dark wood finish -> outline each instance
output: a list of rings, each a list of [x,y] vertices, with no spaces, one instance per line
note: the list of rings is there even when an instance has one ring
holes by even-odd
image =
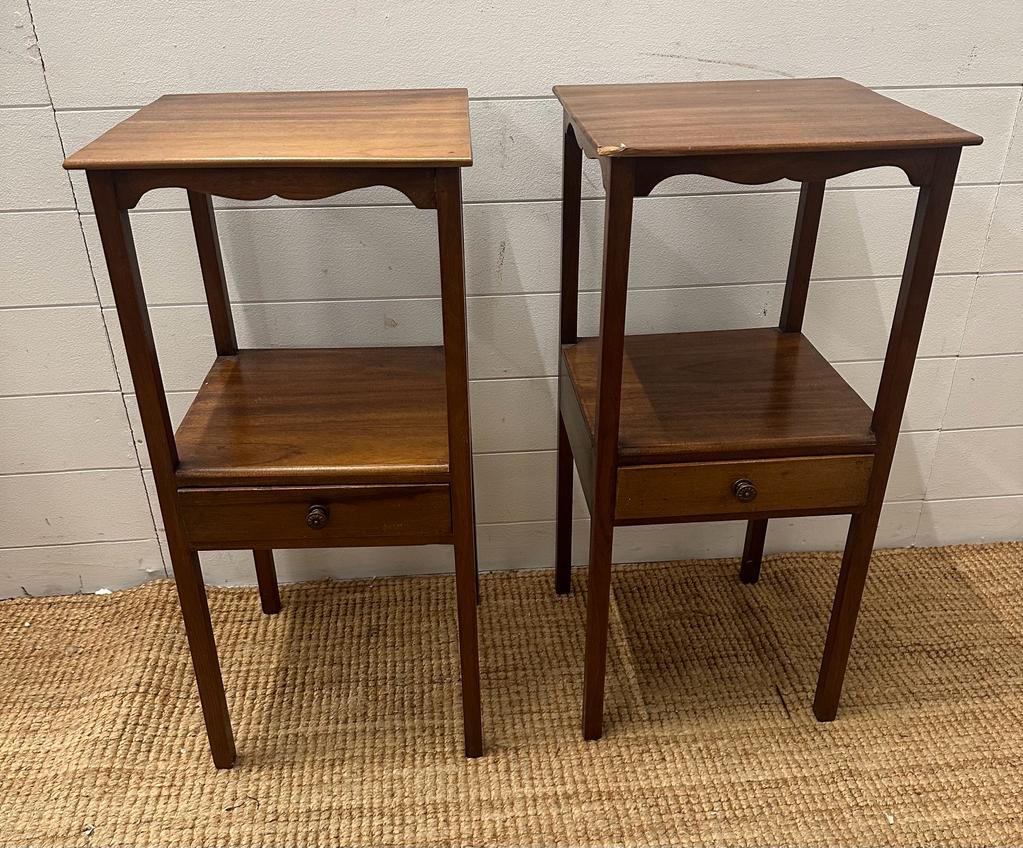
[[[149,453],[185,628],[213,760],[217,768],[231,768],[235,762],[236,752],[216,646],[198,556],[186,543],[177,510],[175,471],[178,459],[128,215],[118,204],[112,176],[103,172],[91,172],[87,175],[128,361]]]
[[[866,573],[892,460],[961,146],[982,142],[979,137],[840,79],[614,86],[559,86],[554,89],[565,108],[564,257],[576,262],[579,222],[574,214],[576,161],[567,139],[578,139],[583,152],[600,160],[607,195],[600,339],[573,338],[578,285],[574,273],[562,279],[562,353],[559,381],[559,540],[568,532],[572,511],[560,505],[574,462],[591,514],[591,547],[583,702],[585,739],[601,736],[613,527],[617,525],[748,518],[740,578],[751,584],[758,579],[769,517],[850,513],[852,517],[814,704],[815,716],[826,721],[835,715]],[[766,329],[624,337],[625,293],[633,197],[646,196],[660,181],[677,174],[701,174],[749,185],[790,178],[802,183],[784,304],[778,330]],[[801,334],[825,183],[830,177],[882,165],[899,166],[921,190],[904,278],[873,413]],[[559,544],[557,590],[568,591]]]
[[[187,195],[207,301],[217,354],[221,356],[229,356],[237,353],[238,348],[233,321],[212,201],[211,196],[188,190]]]
[[[557,426],[558,432],[557,465],[555,569],[555,592],[560,595],[568,594],[571,588],[572,558],[574,463],[571,442],[559,408]]]
[[[621,465],[872,452],[877,441],[871,430],[871,410],[804,336],[763,328],[632,336],[625,338],[621,394],[621,416],[618,461]],[[562,351],[565,364],[591,433],[595,432],[597,417],[597,361],[599,340],[585,337]]]
[[[920,190],[902,280],[873,417],[873,426],[878,438],[876,465],[884,471],[873,476],[865,510],[851,519],[813,705],[815,716],[823,722],[836,717],[846,667],[891,464],[900,428],[960,155],[958,148],[940,151],[936,154],[934,183]]]
[[[273,548],[403,544],[450,544],[454,546],[465,753],[477,757],[483,751],[476,609],[478,594],[467,377],[463,240],[459,167],[471,163],[465,90],[172,96],[160,99],[66,160],[65,168],[86,168],[153,471],[212,755],[217,768],[232,767],[236,752],[197,550],[252,548],[263,611],[274,614],[280,607]],[[346,350],[238,350],[211,197],[315,199],[377,184],[403,191],[417,207],[437,209],[444,347]],[[218,357],[176,435],[172,430],[127,212],[148,190],[176,186],[187,192]]]
[[[559,380],[559,418],[564,430],[569,454],[573,460],[581,481],[583,493],[591,512],[593,508],[594,456],[594,441],[593,430],[584,416],[572,379],[568,376],[564,358],[562,358]],[[562,444],[559,437],[559,453]],[[559,456],[559,465],[564,458]],[[571,521],[571,513],[567,517]]]
[[[476,606],[478,598],[478,570],[476,546],[470,415],[468,395],[467,348],[461,184],[459,170],[450,170],[438,173],[437,194],[437,216],[441,275],[446,397],[448,416],[448,452],[450,460],[450,485],[451,515],[454,551],[460,661],[462,672],[462,701],[464,725],[464,749],[466,757],[480,757],[483,751]]]
[[[579,248],[581,201],[582,153],[571,126],[565,125],[563,147],[564,162],[563,173],[561,282],[560,317],[560,341],[562,345],[575,343],[577,339],[578,307]],[[572,521],[574,477],[571,444],[559,406],[558,419],[557,507],[555,570],[555,588],[557,594],[568,594],[571,586],[572,552]],[[563,378],[559,370],[559,396]]]
[[[590,740],[601,737],[602,726],[614,519],[615,508],[626,303],[634,193],[634,167],[630,160],[620,160],[611,165],[605,212],[603,268],[599,339],[597,343],[596,400],[594,414],[594,468],[587,598],[587,614],[582,724],[584,738]]]
[[[798,515],[857,512],[866,504],[873,454],[857,454],[711,462],[681,463],[658,465],[621,465],[618,474],[615,519],[618,524],[743,518],[749,515]],[[744,502],[733,490],[733,485],[742,479],[752,482],[756,493],[753,499]]]
[[[846,152],[818,152],[763,154],[745,156],[729,154],[698,156],[655,157],[637,160],[637,196],[647,196],[662,180],[679,175],[701,175],[744,185],[760,185],[785,179],[802,183],[819,182],[861,170],[880,167],[896,167],[903,171],[912,185],[925,185],[931,178],[931,160],[922,158],[913,150],[858,150]],[[605,157],[600,159],[601,164],[609,160]]]
[[[256,200],[276,196],[293,200],[317,200],[353,190],[375,186],[386,186],[405,194],[417,208],[432,209],[436,207],[434,168],[382,168],[312,167],[299,169],[284,167],[252,168],[236,167],[214,168],[195,168],[155,169],[116,172],[117,197],[123,208],[133,209],[145,193],[156,188],[178,187],[199,193],[205,193],[240,200]]]
[[[178,490],[179,513],[189,545],[198,550],[220,550],[258,547],[285,548],[427,544],[451,544],[451,509],[449,489],[447,484],[417,485],[375,485],[294,487],[284,486],[213,488],[183,488]],[[318,522],[309,520],[312,507],[319,507],[327,514]]]
[[[231,356],[237,353],[238,348],[217,229],[212,198],[208,195],[188,190],[187,195],[214,338],[215,348],[219,356]],[[253,555],[262,609],[266,614],[274,614],[280,611],[281,605],[272,550],[254,550]]]
[[[445,483],[449,480],[444,348],[438,347],[332,349],[248,349],[230,357],[218,357],[176,433],[180,463],[176,473],[179,486],[326,485],[330,484]]]
[[[355,167],[459,167],[472,165],[466,89],[411,89],[382,91],[269,92],[166,95],[138,111],[68,158],[64,166],[70,169],[133,170],[155,168],[264,167],[299,168],[326,166]]]
[[[203,578],[198,553],[184,547],[178,538],[172,543],[168,540],[177,593],[184,623],[213,761],[217,768],[232,768],[237,758],[236,750]]]
[[[852,82],[838,78],[557,86],[553,89],[578,132],[587,154],[604,157],[649,157],[712,154],[747,154],[843,151],[959,146],[981,143],[982,138],[932,116],[906,106]]]
[[[282,607],[272,549],[257,549],[253,551],[255,567],[262,611],[266,614],[274,614],[279,613]]]
[[[574,131],[570,125],[565,126],[563,144],[563,190],[562,213],[561,290],[559,329],[561,345],[576,343],[577,338],[581,199],[582,152],[576,140]]]
[[[760,576],[762,560],[768,525],[767,518],[748,521],[743,551],[740,563],[740,581],[746,584],[752,584],[758,582]]]
[[[781,332],[796,333],[801,332],[803,321],[825,190],[825,182],[804,182],[800,191],[796,220],[779,326]]]

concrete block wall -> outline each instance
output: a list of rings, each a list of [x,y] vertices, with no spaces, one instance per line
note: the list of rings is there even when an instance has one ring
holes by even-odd
[[[980,133],[986,144],[964,153],[878,542],[889,547],[1023,537],[1023,58],[1023,19],[1016,0],[980,0],[970,5],[905,2],[887,7],[880,21],[875,3],[650,2],[623,9],[619,4],[405,4],[308,1],[301,9],[268,2],[0,1],[0,597],[125,586],[169,571],[150,472],[85,180],[60,170],[63,157],[163,92],[461,86],[470,88],[475,166],[464,174],[470,365],[481,564],[485,568],[546,566],[553,556],[554,446],[561,110],[549,93],[552,83],[843,75]],[[433,218],[393,192],[379,188],[315,203],[216,201],[239,339],[243,345],[424,344],[441,338]],[[632,332],[772,325],[777,320],[798,189],[792,182],[740,188],[701,178],[675,178],[637,205],[628,320]],[[810,338],[866,399],[876,390],[911,221],[914,194],[898,171],[879,168],[829,183],[806,325]],[[132,217],[172,412],[179,420],[213,358],[213,349],[183,191],[149,194]],[[447,549],[282,552],[278,560],[283,579],[440,571],[451,567]],[[743,539],[740,523],[621,529],[614,552],[619,561],[738,554]],[[587,162],[583,206],[582,325],[595,332],[602,204],[598,170]],[[840,548],[847,518],[772,521],[768,548]],[[228,552],[203,556],[210,582],[254,582],[248,557]],[[576,560],[586,559],[586,522],[581,507],[576,522]]]

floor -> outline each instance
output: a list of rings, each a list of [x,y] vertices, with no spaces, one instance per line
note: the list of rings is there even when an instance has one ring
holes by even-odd
[[[783,555],[767,559],[759,585],[741,585],[735,560],[619,566],[615,571],[605,739],[585,744],[579,734],[585,575],[577,572],[572,596],[554,597],[551,571],[487,574],[482,579],[481,621],[486,757],[470,762],[461,757],[452,577],[446,576],[284,586],[282,614],[262,616],[254,589],[219,589],[209,592],[241,759],[234,771],[218,773],[210,763],[172,584],[162,581],[106,596],[21,599],[0,603],[0,846],[87,846],[824,845],[1019,845],[1023,836],[1023,542],[881,552],[875,554],[839,719],[828,725],[817,724],[809,710],[839,560],[834,554]]]

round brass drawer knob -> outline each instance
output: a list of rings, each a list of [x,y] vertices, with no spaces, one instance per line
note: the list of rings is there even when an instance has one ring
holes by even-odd
[[[745,503],[753,501],[758,496],[758,491],[753,482],[747,479],[741,479],[734,482],[732,486],[733,493],[738,500]]]
[[[310,507],[306,517],[306,522],[308,526],[314,529],[320,529],[326,526],[329,520],[329,511],[327,507],[320,505],[314,505]]]

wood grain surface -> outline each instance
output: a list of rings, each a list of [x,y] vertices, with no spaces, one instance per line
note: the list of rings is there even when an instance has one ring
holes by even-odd
[[[463,89],[389,90],[166,95],[146,106],[68,158],[63,165],[69,169],[137,169],[186,167],[417,166],[471,166],[467,92]]]
[[[722,153],[767,153],[958,146],[982,143],[982,138],[942,120],[899,103],[858,84],[839,78],[670,83],[560,86],[553,87],[589,155],[605,157],[638,157]]]
[[[218,358],[176,433],[180,464],[177,473],[178,486],[221,486],[447,482],[449,478],[443,347],[398,347],[390,348],[240,350],[237,356]]]
[[[870,428],[871,410],[803,335],[768,328],[627,336],[622,380],[619,461],[621,465],[762,457],[873,452],[875,440]],[[597,338],[582,338],[576,345],[564,347],[565,362],[591,434],[595,428]]]

